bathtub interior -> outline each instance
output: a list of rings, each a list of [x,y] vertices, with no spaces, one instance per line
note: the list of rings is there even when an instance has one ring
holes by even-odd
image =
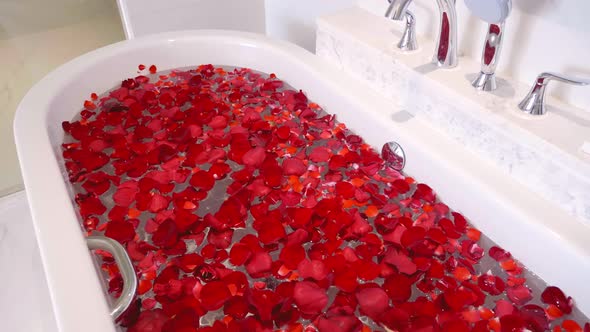
[[[104,55],[97,55],[92,62],[81,63],[75,60],[72,64],[67,80],[61,79],[59,68],[49,79],[59,80],[59,87],[48,93],[49,101],[45,115],[46,129],[55,163],[59,169],[62,183],[69,195],[69,211],[78,218],[71,221],[76,224],[76,231],[83,232],[74,200],[75,193],[69,183],[62,156],[62,145],[64,138],[62,122],[74,118],[80,110],[81,101],[86,100],[92,92],[102,93],[114,87],[124,79],[138,75],[137,63],[157,64],[160,71],[210,63],[221,66],[245,67],[265,73],[274,73],[290,85],[303,88],[310,99],[319,103],[327,110],[340,110],[337,118],[355,132],[362,133],[365,141],[377,149],[386,142],[382,134],[387,128],[374,132],[364,130],[368,125],[375,129],[375,123],[362,117],[363,111],[354,106],[353,94],[343,94],[331,86],[334,82],[322,79],[321,73],[309,67],[305,61],[305,57],[312,57],[311,53],[301,52],[302,61],[296,62],[281,52],[286,52],[281,48],[266,47],[264,39],[254,40],[246,38],[237,42],[235,38],[222,39],[213,37],[209,38],[201,36],[198,49],[194,47],[194,39],[170,39],[163,44],[159,41],[151,43],[139,41],[140,45],[132,49],[117,49]],[[99,278],[100,288],[108,303],[113,301],[108,294],[105,278]],[[93,256],[92,263],[98,276],[103,275],[97,256]],[[178,53],[180,49],[187,53]]]
[[[264,37],[252,35],[237,38],[235,34],[213,34],[202,33],[196,37],[180,34],[168,34],[164,37],[140,39],[124,42],[133,47],[123,47],[117,44],[95,51],[70,63],[66,71],[64,66],[48,77],[46,84],[55,83],[55,87],[44,92],[49,101],[42,115],[55,162],[60,168],[63,185],[67,187],[67,176],[62,162],[60,145],[63,139],[62,121],[72,119],[80,109],[80,103],[93,92],[101,93],[113,87],[123,79],[136,76],[137,63],[156,64],[161,71],[206,63],[249,68],[262,72],[273,73],[292,86],[303,89],[308,97],[344,123],[374,148],[379,149],[386,141],[397,140],[406,150],[408,160],[405,171],[419,180],[432,186],[449,206],[462,213],[477,227],[550,283],[559,284],[564,290],[577,298],[585,308],[590,308],[590,300],[584,300],[583,294],[588,294],[580,283],[580,276],[561,272],[554,273],[546,264],[562,264],[565,270],[577,265],[582,271],[590,271],[590,264],[587,253],[577,242],[554,251],[545,248],[541,243],[531,244],[529,239],[518,239],[514,234],[525,235],[532,239],[550,244],[563,242],[563,237],[557,232],[549,230],[543,225],[532,222],[526,211],[534,211],[533,216],[542,219],[558,218],[561,212],[550,204],[535,209],[535,204],[544,203],[542,199],[533,196],[517,208],[507,205],[506,198],[493,188],[508,184],[507,180],[477,158],[445,140],[439,133],[414,118],[400,124],[389,118],[396,110],[370,91],[348,78],[344,78],[303,50],[277,42],[270,42]],[[563,220],[563,226],[573,225],[573,229],[583,230],[578,236],[588,234],[576,220]],[[505,192],[513,196],[527,196],[527,192],[516,187]],[[561,261],[566,253],[575,263]],[[72,213],[74,213],[73,197],[70,196]],[[520,216],[522,220],[510,222]]]

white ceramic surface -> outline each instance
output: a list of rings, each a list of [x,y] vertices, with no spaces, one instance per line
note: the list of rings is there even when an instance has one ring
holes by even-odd
[[[87,250],[64,175],[59,147],[62,140],[61,121],[70,119],[79,111],[82,101],[93,91],[101,92],[111,88],[123,79],[135,75],[138,62],[155,63],[162,70],[206,63],[249,67],[264,72],[272,72],[293,86],[304,90],[310,99],[323,106],[374,147],[379,148],[387,141],[395,140],[403,146],[407,156],[406,171],[415,178],[432,186],[449,206],[463,213],[479,228],[551,284],[559,284],[567,293],[575,295],[581,308],[590,313],[590,292],[586,284],[590,269],[590,229],[572,219],[563,218],[563,211],[554,204],[523,188],[494,166],[484,161],[418,118],[397,116],[391,117],[398,109],[390,101],[341,71],[295,45],[254,34],[216,31],[185,31],[154,35],[118,43],[89,53],[57,69],[32,88],[18,108],[15,124],[17,147],[42,258],[60,332],[109,332],[115,329],[108,315],[106,302],[91,257]]]
[[[568,214],[590,225],[590,159],[581,149],[584,142],[590,140],[590,113],[550,98],[547,102],[549,113],[537,118],[521,114],[517,106],[532,84],[499,78],[499,89],[491,93],[478,91],[471,86],[470,82],[480,64],[467,57],[460,57],[458,67],[451,70],[436,69],[430,62],[434,47],[432,41],[420,36],[421,49],[409,54],[397,50],[394,45],[401,35],[401,25],[382,17],[378,17],[359,8],[351,8],[334,14],[321,17],[318,24],[317,54],[365,81],[380,92],[412,113],[429,122],[468,148],[492,162],[519,181],[546,198],[560,205]],[[351,21],[359,23],[351,27]]]
[[[274,38],[279,38],[296,44],[303,47],[312,52],[315,50],[315,44],[316,18],[321,15],[330,13],[354,5],[358,0],[265,0],[266,34]]]
[[[158,0],[116,0],[127,39],[133,38],[155,33],[192,29],[226,29],[261,33],[265,33],[265,0],[168,0],[164,1]]]
[[[0,316],[2,320],[2,331],[17,332],[57,332],[56,325],[49,296],[49,292],[34,231],[30,212],[25,193],[21,191],[14,194],[0,198],[0,284],[2,288],[0,299]]]

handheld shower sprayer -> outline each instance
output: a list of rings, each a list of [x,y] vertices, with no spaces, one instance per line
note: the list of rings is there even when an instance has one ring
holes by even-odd
[[[481,70],[477,77],[472,84],[476,89],[486,91],[494,91],[497,87],[495,72],[498,64],[501,51],[504,34],[504,29],[505,21],[511,12],[512,4],[512,0],[464,0],[467,6],[473,14],[489,24],[488,27],[482,57],[482,65]]]

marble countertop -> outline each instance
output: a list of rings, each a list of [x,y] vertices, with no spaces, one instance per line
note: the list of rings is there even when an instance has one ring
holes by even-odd
[[[53,332],[57,331],[50,300],[48,287],[46,282],[39,251],[36,241],[31,217],[25,193],[23,191],[0,198],[0,285],[2,289],[0,299],[0,317],[2,321],[2,331],[19,332]]]

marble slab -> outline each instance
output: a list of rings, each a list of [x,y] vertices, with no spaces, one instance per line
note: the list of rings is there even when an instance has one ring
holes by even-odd
[[[496,165],[536,193],[558,204],[568,214],[590,225],[590,156],[582,151],[583,144],[590,140],[590,113],[548,98],[549,114],[535,118],[521,113],[516,106],[522,97],[528,92],[529,85],[500,78],[498,90],[492,93],[476,91],[470,84],[470,80],[478,72],[480,64],[472,58],[460,57],[460,66],[450,70],[440,69],[431,64],[434,43],[419,36],[420,49],[412,53],[403,53],[394,47],[401,36],[402,25],[370,13],[360,8],[351,8],[336,13],[320,17],[317,22],[316,54],[362,80],[387,97],[402,110],[428,121],[436,128]]]

